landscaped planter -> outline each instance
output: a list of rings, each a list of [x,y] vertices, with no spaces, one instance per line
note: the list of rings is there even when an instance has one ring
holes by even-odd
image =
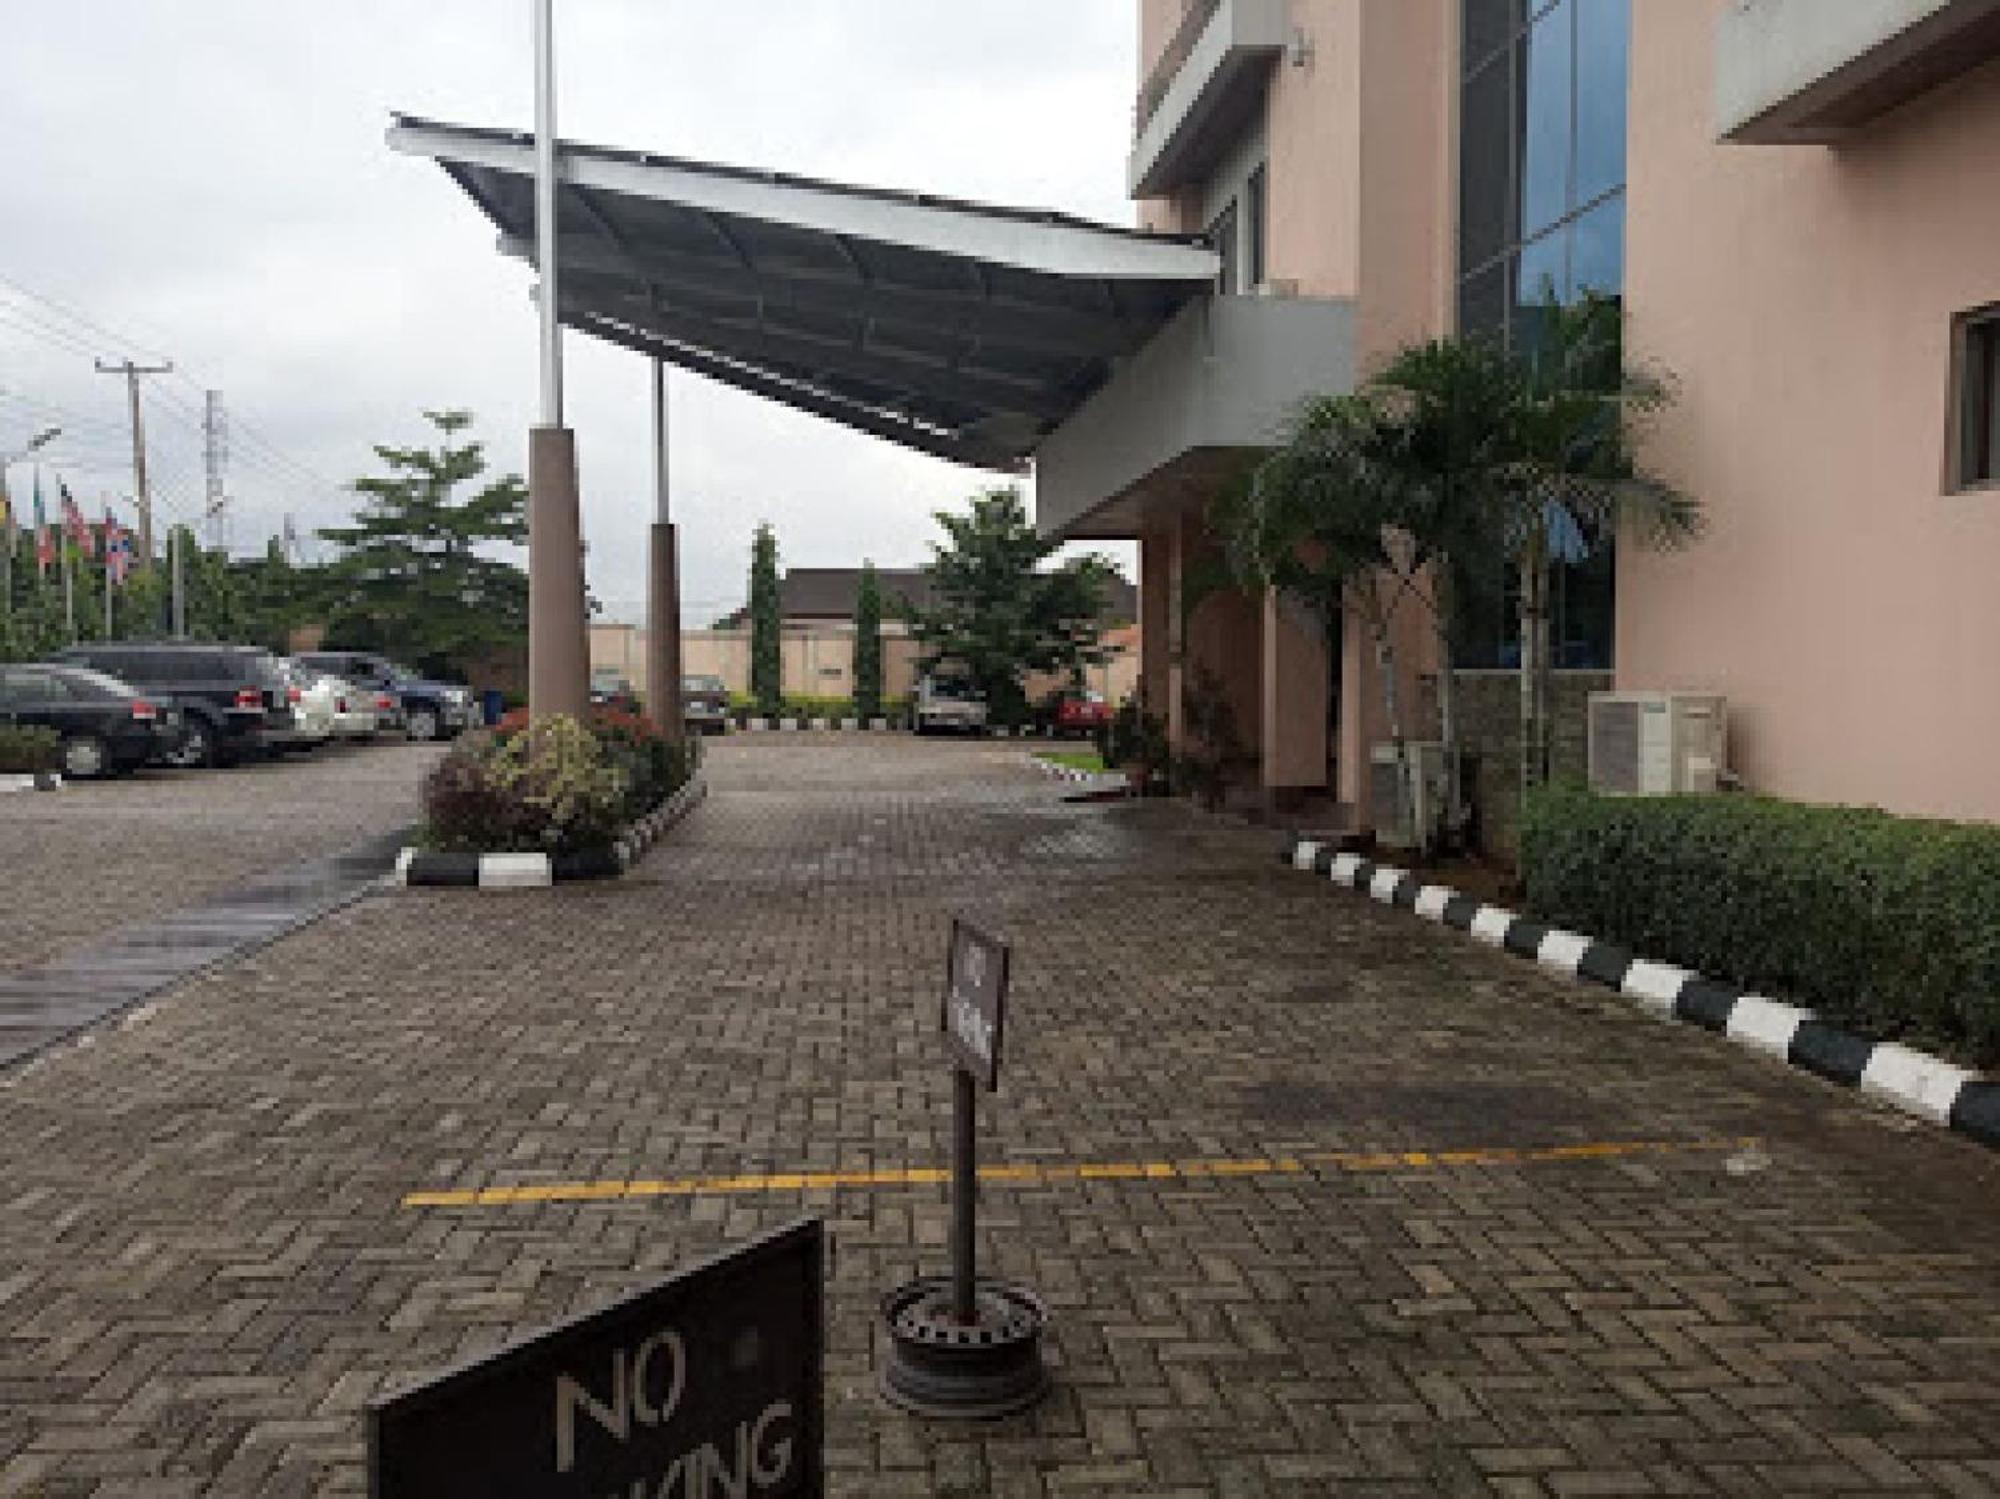
[[[494,889],[543,888],[557,883],[620,878],[654,843],[706,797],[706,782],[698,774],[654,810],[624,829],[610,847],[565,854],[506,852],[441,852],[405,847],[396,865],[396,883],[408,887],[448,887]]]

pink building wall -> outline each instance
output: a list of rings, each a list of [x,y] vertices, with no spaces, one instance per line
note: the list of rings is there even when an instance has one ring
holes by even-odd
[[[1718,145],[1714,132],[1714,23],[1727,0],[1635,0],[1626,296],[1631,350],[1677,375],[1681,394],[1649,447],[1652,466],[1707,503],[1710,534],[1681,555],[1621,554],[1616,649],[1620,687],[1711,689],[1729,694],[1733,766],[1755,790],[1816,801],[1880,804],[1899,812],[2000,819],[2000,492],[1944,493],[1953,315],[2000,299],[2000,66],[1990,65],[1879,120],[1842,147]]]

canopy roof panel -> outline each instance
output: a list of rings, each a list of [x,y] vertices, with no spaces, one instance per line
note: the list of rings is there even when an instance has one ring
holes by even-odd
[[[1202,241],[1104,226],[1052,212],[1006,208],[566,142],[559,147],[558,260],[561,320],[568,326],[822,417],[954,461],[1007,472],[1020,472],[1038,445],[1181,307],[1213,286],[1220,261]],[[435,159],[498,228],[503,253],[534,259],[534,137],[529,133],[451,125],[399,115],[388,136],[394,149]]]

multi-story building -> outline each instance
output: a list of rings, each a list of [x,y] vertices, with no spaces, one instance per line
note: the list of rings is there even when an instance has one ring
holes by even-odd
[[[1328,790],[1362,816],[1369,749],[1387,733],[1362,630],[1326,631],[1283,599],[1217,586],[1209,503],[1269,445],[1301,399],[1351,386],[1406,343],[1458,332],[1517,339],[1547,294],[1621,296],[1632,356],[1671,373],[1679,394],[1645,457],[1707,508],[1708,536],[1684,553],[1579,556],[1562,567],[1554,629],[1562,665],[1613,670],[1621,687],[1713,690],[1728,695],[1733,768],[1754,790],[1964,817],[2000,818],[2000,585],[2000,0],[1140,0],[1141,71],[1128,176],[1142,234],[1041,214],[586,147],[565,146],[563,315],[575,328],[876,435],[983,468],[1032,473],[1046,533],[1140,541],[1144,691],[1183,737],[1187,686],[1218,681],[1271,797]],[[440,160],[521,254],[530,247],[532,151],[526,137],[405,120],[397,143]],[[1497,564],[1472,598],[1459,665],[1510,667],[1508,587]],[[1407,610],[1400,624],[1408,703],[1436,662],[1426,623]]]

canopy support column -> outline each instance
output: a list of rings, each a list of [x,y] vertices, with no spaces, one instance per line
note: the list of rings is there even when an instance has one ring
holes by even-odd
[[[680,687],[683,673],[678,580],[676,527],[671,523],[668,384],[665,362],[657,357],[652,360],[652,420],[654,455],[655,516],[651,527],[648,614],[649,647],[644,687],[646,708],[665,736],[678,743],[685,731]]]

